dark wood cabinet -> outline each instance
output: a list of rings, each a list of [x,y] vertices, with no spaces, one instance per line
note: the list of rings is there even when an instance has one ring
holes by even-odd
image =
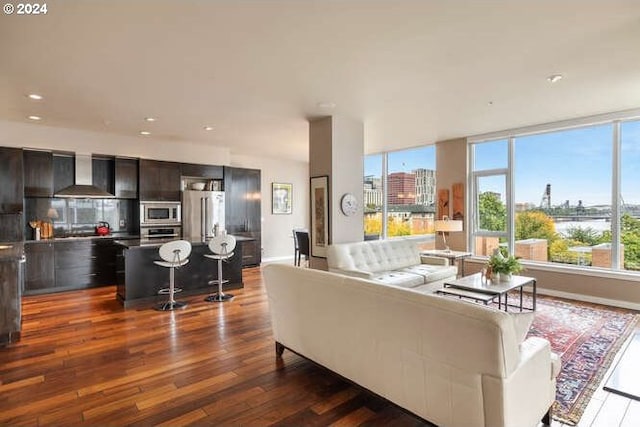
[[[106,158],[94,157],[92,160],[92,184],[97,187],[111,194],[115,194],[115,162],[113,158]]]
[[[242,232],[240,233],[235,233],[234,235],[250,238],[252,240],[242,240],[237,243],[242,246],[242,267],[258,266],[261,262],[261,232]]]
[[[221,166],[211,165],[193,164],[181,163],[181,172],[182,176],[189,177],[193,177],[211,179],[222,180],[224,176],[224,168]]]
[[[26,258],[25,290],[25,294],[30,294],[50,292],[54,288],[55,284],[54,251],[54,246],[52,242],[35,242],[33,243],[25,243],[24,249]]]
[[[92,242],[88,240],[84,241],[77,241],[57,242],[54,244],[55,250],[55,287],[63,289],[76,289],[90,287],[93,283],[95,255],[92,254]]]
[[[115,158],[115,197],[119,198],[134,199],[138,198],[138,159]]]
[[[116,283],[116,259],[117,247],[112,238],[103,238],[99,239],[75,240],[48,242],[31,242],[25,244],[25,253],[27,261],[26,269],[25,294],[36,294],[62,291],[106,285],[112,285]]]
[[[0,213],[20,213],[24,210],[23,203],[23,156],[22,149],[16,148],[0,148],[0,184]]]
[[[53,193],[55,194],[61,190],[75,183],[75,159],[72,155],[66,154],[53,154]]]
[[[180,163],[141,159],[139,165],[139,186],[140,200],[145,201],[179,201],[181,198],[181,170]]]
[[[23,277],[23,260],[17,259],[2,259],[0,262],[0,344],[5,344],[17,340],[14,338],[19,337],[21,329],[21,285]]]
[[[225,227],[229,233],[252,238],[254,240],[242,242],[243,248],[243,266],[259,265],[261,260],[261,170],[241,168],[224,167],[226,213],[225,218]]]
[[[24,178],[24,197],[53,197],[53,156],[51,152],[30,150],[23,150]]]

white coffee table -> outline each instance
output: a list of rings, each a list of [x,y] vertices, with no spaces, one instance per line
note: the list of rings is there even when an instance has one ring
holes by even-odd
[[[519,307],[521,312],[524,308],[535,311],[536,307],[536,279],[531,277],[513,275],[510,281],[506,282],[496,282],[484,280],[479,272],[456,280],[445,282],[444,287],[436,292],[442,294],[455,295],[461,297],[465,297],[486,303],[498,297],[498,308],[502,310],[502,305],[504,304],[504,310],[508,311],[509,304],[507,295],[510,290],[519,289],[520,295],[520,302]],[[532,300],[532,307],[523,307],[523,288],[528,285],[533,285]],[[504,295],[504,303],[501,300]]]

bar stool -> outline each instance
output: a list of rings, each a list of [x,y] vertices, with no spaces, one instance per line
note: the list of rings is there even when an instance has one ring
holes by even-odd
[[[175,301],[174,294],[183,290],[179,288],[175,289],[175,269],[185,265],[189,262],[189,258],[192,248],[190,242],[183,240],[176,240],[163,244],[159,249],[159,254],[162,259],[154,261],[155,264],[170,269],[170,273],[169,288],[164,288],[158,291],[158,294],[169,295],[169,300],[163,303],[158,304],[155,308],[161,311],[167,311],[186,307],[186,303]]]
[[[217,292],[205,298],[205,301],[210,302],[223,302],[235,297],[231,294],[225,294],[222,290],[222,284],[230,282],[227,280],[223,280],[222,273],[222,263],[227,261],[234,255],[233,251],[236,246],[236,240],[234,236],[230,235],[219,235],[211,239],[208,246],[212,254],[205,254],[204,256],[211,259],[217,260],[218,275],[216,280],[210,281],[209,284],[217,284],[218,288]]]

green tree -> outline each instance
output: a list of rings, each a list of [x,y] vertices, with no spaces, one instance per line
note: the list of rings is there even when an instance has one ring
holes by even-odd
[[[521,212],[516,215],[515,230],[515,239],[518,240],[533,238],[546,239],[550,244],[558,238],[555,228],[555,224],[552,218],[540,211],[524,211],[526,212]]]
[[[621,218],[621,239],[624,246],[624,268],[631,270],[640,270],[640,221],[627,213],[624,213]]]
[[[580,242],[584,245],[591,246],[610,241],[610,233],[605,236],[605,233],[599,232],[591,227],[570,227],[562,234],[565,238]]]
[[[500,200],[498,195],[492,192],[484,192],[479,195],[479,209],[480,229],[490,231],[502,231],[506,230],[506,205]]]

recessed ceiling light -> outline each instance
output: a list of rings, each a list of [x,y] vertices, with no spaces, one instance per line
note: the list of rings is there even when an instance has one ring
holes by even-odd
[[[551,82],[549,83],[554,83],[562,79],[564,75],[560,74],[554,74],[547,77],[547,81]]]
[[[42,119],[41,118],[40,116],[31,115],[27,117],[29,118],[29,119],[34,121],[38,121]]]
[[[493,101],[488,101],[487,105],[489,106],[493,106],[494,102],[493,104]]]
[[[145,117],[145,119],[144,120],[148,122],[155,122],[156,120],[156,118],[152,117]]]
[[[214,127],[212,126],[204,126],[203,130],[204,129],[206,131],[210,131],[214,130]]]
[[[33,100],[42,100],[43,98],[44,97],[38,94],[33,93],[26,96],[29,96],[27,97]]]
[[[333,102],[318,102],[317,105],[317,107],[322,108],[331,109],[336,107],[336,104]]]
[[[141,131],[139,132],[141,136],[142,135],[146,136],[151,135],[151,132],[147,131]]]

